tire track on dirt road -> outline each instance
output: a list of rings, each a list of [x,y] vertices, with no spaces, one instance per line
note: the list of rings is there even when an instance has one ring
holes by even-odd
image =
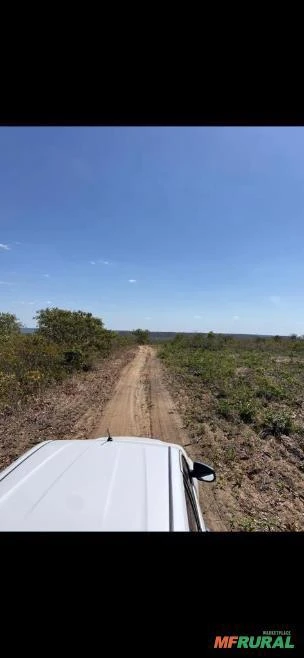
[[[117,383],[112,397],[106,405],[101,417],[90,438],[96,438],[100,436],[105,436],[109,427],[111,435],[147,436],[151,436],[151,424],[145,385],[147,362],[149,359],[150,354],[144,346],[140,346],[133,360],[125,366]]]
[[[112,436],[139,436],[151,438],[158,438],[165,441],[179,444],[183,446],[187,443],[187,452],[191,458],[196,458],[195,447],[189,446],[189,438],[184,429],[182,420],[171,397],[165,381],[163,366],[157,356],[155,348],[151,346],[140,346],[134,358],[122,371],[111,398],[106,405],[102,414],[89,438],[97,438],[106,435],[109,427]],[[200,485],[200,501],[204,517],[211,530],[227,530],[220,517],[212,489],[212,485]]]

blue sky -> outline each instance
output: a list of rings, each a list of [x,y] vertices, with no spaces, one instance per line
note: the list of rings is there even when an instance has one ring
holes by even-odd
[[[0,129],[0,310],[14,312],[26,326],[36,326],[33,317],[36,310],[50,305],[90,311],[104,320],[106,327],[116,329],[147,328],[151,330],[236,332],[274,334],[304,333],[304,128],[288,128],[5,128]]]

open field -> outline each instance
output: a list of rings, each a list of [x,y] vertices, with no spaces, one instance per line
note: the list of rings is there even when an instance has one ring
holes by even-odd
[[[214,493],[219,508],[228,528],[234,530],[304,530],[304,342],[300,340],[229,340],[212,334],[208,337],[198,336],[191,339],[180,337],[160,348],[159,355],[168,370],[168,385],[186,425],[190,442],[197,444],[207,461],[216,468],[218,478]]]

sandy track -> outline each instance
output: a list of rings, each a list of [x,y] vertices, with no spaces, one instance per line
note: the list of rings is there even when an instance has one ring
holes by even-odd
[[[147,399],[146,394],[146,371],[150,357],[150,352],[148,347],[140,346],[134,358],[130,363],[126,365],[122,372],[111,399],[106,405],[103,413],[90,437],[95,438],[106,435],[108,427],[112,435],[151,436],[151,425]]]
[[[165,386],[162,375],[161,365],[155,354],[155,350],[149,346],[140,346],[135,357],[123,370],[114,391],[112,398],[106,405],[103,413],[92,433],[92,438],[105,435],[108,427],[113,435],[128,435],[152,437],[183,444],[184,436],[182,430],[182,423],[177,413],[172,400]]]
[[[133,360],[125,366],[116,385],[112,397],[106,405],[103,412],[94,429],[90,434],[90,438],[105,436],[109,427],[112,436],[119,435],[144,436],[186,445],[188,454],[193,458],[197,457],[195,446],[189,445],[189,439],[183,427],[183,423],[167,388],[162,364],[157,357],[155,349],[150,346],[140,346]],[[226,530],[225,526],[221,519],[212,490],[213,485],[200,485],[200,500],[204,516],[209,527],[213,530]]]

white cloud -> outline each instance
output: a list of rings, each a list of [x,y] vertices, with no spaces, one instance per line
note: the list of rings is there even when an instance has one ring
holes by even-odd
[[[4,250],[10,250],[10,247],[8,245],[0,243],[0,248]]]
[[[51,275],[47,274],[42,275],[46,278],[50,278],[50,276]]]
[[[148,320],[153,319],[149,316],[145,316],[145,319]]]
[[[269,301],[274,305],[277,306],[279,305],[281,300],[280,296],[274,295],[269,297]]]
[[[236,315],[234,315],[233,317],[233,321],[234,320],[236,321],[240,319],[240,316]]]
[[[192,317],[194,317],[194,319],[199,319],[202,317],[200,315],[196,315]]]
[[[14,244],[19,245],[23,244],[22,243],[18,241],[14,241]]]
[[[91,265],[95,265],[97,263],[94,261],[90,261],[90,262]]]
[[[128,279],[129,283],[134,283],[137,281],[134,279],[129,279],[129,281]]]
[[[11,285],[11,283],[9,282],[0,280],[0,285]]]
[[[100,260],[97,262],[104,264],[105,265],[109,265],[109,261],[105,260]]]

